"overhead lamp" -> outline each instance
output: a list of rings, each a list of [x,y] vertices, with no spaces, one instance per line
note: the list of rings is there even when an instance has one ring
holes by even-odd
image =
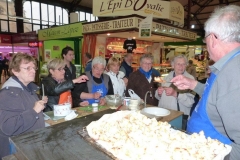
[[[108,33],[107,32],[107,36],[110,36],[112,34]]]

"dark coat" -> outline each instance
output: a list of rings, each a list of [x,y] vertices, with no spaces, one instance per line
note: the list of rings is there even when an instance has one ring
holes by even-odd
[[[128,78],[131,73],[133,72],[133,68],[126,63],[124,59],[122,63],[121,64],[121,68],[122,66],[125,70],[125,72],[124,72],[126,77]]]
[[[154,97],[156,89],[157,91],[157,86],[153,83],[154,77],[153,73],[151,83],[149,83],[145,76],[138,70],[130,74],[128,81],[128,83],[126,91],[126,96],[128,96],[129,98],[128,89],[132,89],[140,98],[144,100],[146,92],[149,91],[151,91],[152,95],[152,97],[151,99],[149,94],[148,93],[147,98],[147,104],[153,105],[156,106],[158,105],[158,100]]]
[[[67,80],[61,83],[59,83],[56,81],[49,75],[42,80],[42,84],[44,85],[45,95],[46,96],[48,97],[48,101],[44,110],[44,112],[48,111],[52,111],[53,109],[53,105],[54,105],[58,104],[60,96],[60,94],[68,90],[70,90],[74,88],[74,82],[73,84],[72,80]]]
[[[65,69],[65,79],[68,80],[72,80],[76,78],[76,69],[75,65],[73,65],[70,61],[70,65],[72,69],[72,73],[70,70],[67,66],[67,64],[64,69]]]
[[[9,143],[9,137],[32,131],[36,129],[43,128],[45,127],[44,120],[42,112],[38,113],[33,109],[35,102],[39,100],[39,99],[36,93],[39,89],[34,83],[30,83],[27,88],[11,77],[4,83],[3,88],[0,92],[0,126],[0,160],[1,158],[10,154]]]

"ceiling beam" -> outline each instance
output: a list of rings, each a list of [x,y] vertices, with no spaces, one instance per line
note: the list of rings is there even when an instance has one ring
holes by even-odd
[[[202,7],[199,8],[194,14],[193,19],[195,19],[198,25],[202,27],[200,28],[203,28],[203,25],[197,17],[197,16],[207,5],[213,1],[214,0],[206,0],[202,6]]]
[[[83,0],[74,0],[70,3],[69,12],[75,12],[78,4]]]
[[[194,6],[197,2],[199,5],[199,2],[203,1],[201,0],[192,0],[191,6]],[[183,6],[185,11],[188,12],[188,4]]]
[[[197,14],[200,15],[208,14],[208,15],[212,13],[212,11],[208,12],[202,12]]]
[[[192,0],[192,4],[195,5],[195,4],[199,6],[200,7],[202,6],[198,3],[202,1]]]
[[[212,2],[214,0],[205,0],[207,1],[203,3],[205,4],[201,5],[203,6],[199,8],[195,13],[195,15],[198,15],[204,8],[208,6],[208,4]]]

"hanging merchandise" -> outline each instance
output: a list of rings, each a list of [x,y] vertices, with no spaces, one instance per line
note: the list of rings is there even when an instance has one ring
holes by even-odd
[[[136,44],[136,40],[131,38],[129,38],[125,40],[124,43],[123,48],[127,50],[127,53],[133,53],[133,49],[136,49],[137,48]]]

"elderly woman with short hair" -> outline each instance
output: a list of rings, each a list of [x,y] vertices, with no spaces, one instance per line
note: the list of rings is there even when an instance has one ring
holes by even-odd
[[[86,100],[90,103],[89,104],[95,103],[99,103],[100,105],[104,105],[106,102],[104,97],[107,95],[113,95],[114,93],[112,81],[108,75],[103,73],[105,70],[106,65],[106,61],[103,57],[99,56],[97,57],[95,57],[92,61],[92,70],[85,73],[89,80],[86,84],[84,84],[76,85],[76,86],[73,91],[73,97],[75,102],[78,101]]]
[[[65,64],[63,60],[59,58],[57,58],[48,62],[47,66],[48,72],[49,70],[49,75],[42,80],[42,84],[44,85],[45,95],[48,97],[48,101],[46,107],[44,111],[49,111],[53,110],[53,106],[57,104],[60,104],[72,101],[71,93],[71,89],[75,88],[74,87],[74,84],[79,83],[85,82],[89,79],[84,75],[72,80],[66,80],[64,77],[65,73],[64,66],[65,68]],[[83,103],[83,104],[84,105],[86,102]]]
[[[42,100],[39,99],[36,93],[39,89],[37,85],[33,83],[36,74],[37,66],[35,59],[31,56],[27,54],[17,53],[12,58],[9,65],[9,69],[11,76],[3,85],[0,94],[0,147],[0,159],[8,155],[13,154],[13,146],[9,142],[9,137],[14,136],[32,131],[38,129],[45,127],[44,122],[42,111],[44,108],[44,104],[47,103],[47,97],[43,97]]]
[[[183,126],[183,130],[184,128],[185,130],[188,117],[190,114],[191,107],[193,106],[195,93],[193,93],[189,90],[178,90],[176,86],[175,86],[171,83],[163,83],[163,85],[157,89],[155,96],[159,101],[159,107],[163,107],[169,109],[176,110],[184,112],[183,121],[184,119]],[[167,82],[171,81],[172,78],[179,75],[183,75],[189,78],[194,79],[194,77],[187,72],[186,71],[186,67],[188,62],[186,56],[182,55],[175,56],[171,63],[172,67],[174,70],[169,73],[164,79]]]
[[[141,56],[140,61],[140,68],[136,71],[130,74],[128,81],[127,89],[126,91],[126,95],[129,96],[128,91],[128,89],[132,89],[141,99],[144,99],[146,92],[150,90],[151,94],[148,94],[147,97],[146,103],[152,105],[157,105],[158,102],[156,98],[153,96],[157,88],[154,84],[153,81],[155,76],[152,72],[153,56],[150,54],[145,54]]]

